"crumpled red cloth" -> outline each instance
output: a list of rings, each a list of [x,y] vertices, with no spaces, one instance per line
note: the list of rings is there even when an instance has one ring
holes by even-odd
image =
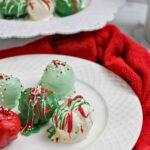
[[[139,139],[134,149],[139,150],[150,150],[150,55],[147,50],[137,43],[135,42],[120,31],[116,26],[112,25],[107,25],[102,29],[92,32],[84,32],[72,35],[61,35],[49,36],[31,43],[24,46],[19,47],[10,49],[4,51],[0,51],[0,58],[2,58],[19,55],[29,54],[33,54],[37,53],[40,54],[62,54],[67,55],[74,56],[86,59],[99,63],[112,71],[120,76],[128,82],[128,83],[133,89],[139,98],[142,105],[144,118],[144,122],[141,134]]]

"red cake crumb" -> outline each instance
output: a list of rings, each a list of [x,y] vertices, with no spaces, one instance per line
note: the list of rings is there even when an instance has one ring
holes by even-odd
[[[17,139],[19,131],[20,131],[20,120],[18,115],[12,111],[8,109],[4,109],[1,105],[0,108],[0,148],[1,148],[7,145],[12,141],[16,139]]]

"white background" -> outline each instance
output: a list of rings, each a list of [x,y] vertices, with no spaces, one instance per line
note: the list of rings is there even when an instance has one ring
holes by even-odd
[[[132,2],[137,2],[146,3],[146,0],[126,0]]]

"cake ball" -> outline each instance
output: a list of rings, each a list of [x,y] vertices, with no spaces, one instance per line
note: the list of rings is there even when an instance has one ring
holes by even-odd
[[[66,100],[66,102],[65,102],[56,109],[51,119],[50,120],[50,128],[46,131],[48,131],[48,136],[50,139],[51,140],[57,143],[74,143],[80,141],[81,141],[86,138],[93,124],[92,113],[93,115],[93,109],[89,103],[85,101],[83,97],[81,96],[76,96],[75,98]]]
[[[19,131],[20,131],[20,122],[19,118],[17,114],[8,109],[4,109],[1,105],[0,108],[0,148],[2,148],[14,140],[17,139]]]
[[[42,125],[48,122],[54,111],[56,107],[55,96],[54,98],[53,92],[44,88],[40,86],[36,87],[38,88],[29,88],[23,91],[21,97],[19,101],[19,109],[20,113],[19,115],[21,120],[22,130],[22,134],[27,135],[27,136],[32,134],[30,133],[33,133],[38,132],[38,131]]]
[[[22,18],[26,16],[27,0],[1,0],[0,5],[1,11],[1,15],[5,18],[11,18],[9,19],[14,18],[19,18],[23,17]]]
[[[6,108],[13,108],[18,104],[20,96],[21,96],[22,87],[23,87],[19,79],[18,78],[14,78],[14,77],[2,74],[0,74],[0,105],[1,105]]]
[[[40,81],[39,84],[50,90],[54,91],[54,93],[58,99],[60,99],[66,96],[69,97],[74,93],[75,75],[72,68],[65,62],[64,62],[57,60],[53,60],[52,62],[48,64]]]
[[[53,16],[54,8],[54,4],[53,0],[29,0],[28,3],[27,11],[29,16],[32,20],[48,20],[52,18]]]
[[[67,16],[71,15],[80,11],[84,8],[84,5],[83,0],[56,0],[55,10],[58,15],[61,16]]]

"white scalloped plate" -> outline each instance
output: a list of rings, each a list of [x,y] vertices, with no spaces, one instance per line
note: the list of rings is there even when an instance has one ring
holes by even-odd
[[[54,17],[52,20],[48,21],[40,21],[36,22],[30,21],[10,20],[0,19],[0,38],[9,38],[14,37],[23,38],[32,37],[40,35],[44,35],[63,34],[71,34],[83,31],[89,31],[98,29],[104,26],[107,22],[112,20],[114,18],[114,14],[116,13],[118,8],[124,4],[126,0],[83,0],[87,3],[89,3],[88,7],[84,10],[74,15],[67,17],[62,18],[58,17]]]
[[[57,144],[50,142],[47,136],[46,132],[47,126],[42,129],[39,134],[35,134],[29,137],[26,137],[19,135],[19,138],[8,146],[3,149],[6,150],[17,150],[19,147],[22,150],[30,150],[28,149],[37,150],[78,150],[82,149],[89,150],[131,150],[136,142],[139,136],[141,130],[142,122],[142,112],[140,104],[138,99],[135,94],[129,86],[119,77],[101,66],[86,60],[81,59],[77,58],[58,55],[30,55],[26,56],[22,56],[9,58],[0,60],[0,68],[1,72],[13,75],[19,77],[26,87],[33,86],[38,82],[47,63],[53,59],[59,59],[68,62],[73,68],[75,72],[77,80],[76,87],[78,94],[82,94],[93,106],[95,110],[95,118],[94,125],[88,137],[84,141],[74,144]]]

